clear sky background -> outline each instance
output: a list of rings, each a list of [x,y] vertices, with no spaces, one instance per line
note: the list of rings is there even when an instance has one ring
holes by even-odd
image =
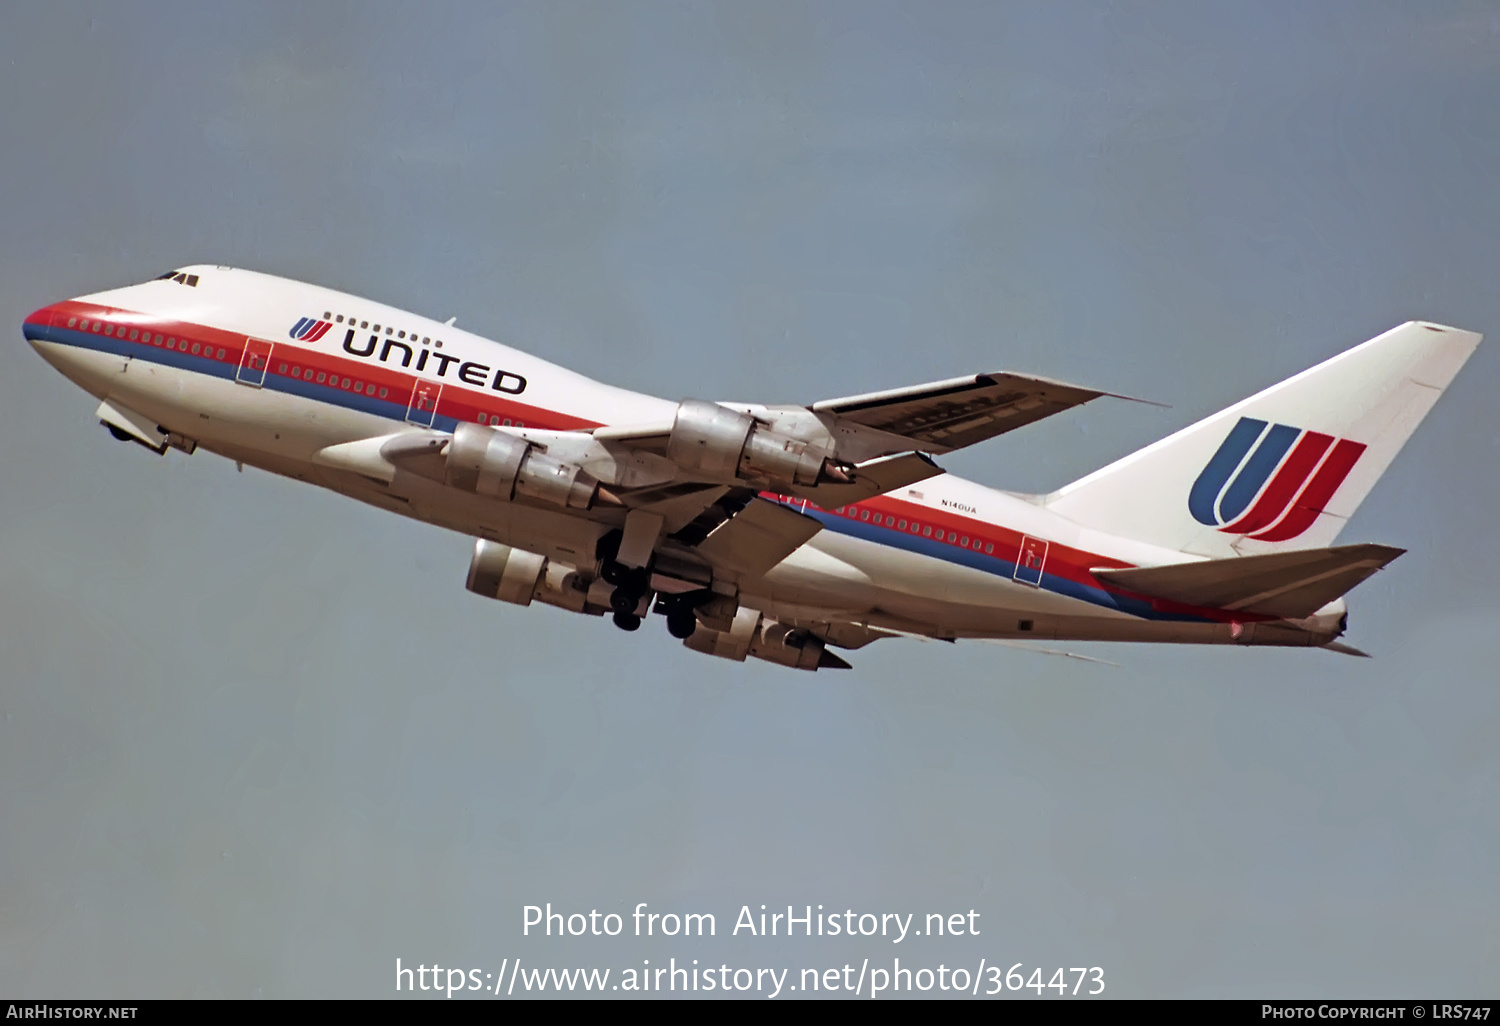
[[[997,487],[1043,492],[1410,317],[1500,333],[1495,244],[1500,235],[1500,12],[1492,3],[780,4],[7,4],[0,13],[0,312],[12,331],[0,372],[0,993],[13,996],[385,996],[402,964],[639,966],[643,958],[802,969],[858,964],[1101,966],[1112,996],[1481,996],[1500,978],[1500,733],[1496,344],[1484,344],[1340,538],[1406,546],[1411,552],[1353,594],[1350,637],[1373,661],[1320,652],[1098,646],[1118,669],[1003,648],[887,641],[853,654],[853,672],[811,674],[690,654],[654,621],[636,635],[557,610],[488,603],[463,590],[469,540],[203,454],[160,457],[113,441],[91,417],[95,403],[35,356],[19,332],[32,308],[197,261],[242,266],[329,285],[459,324],[611,382],[671,397],[806,401],[983,370],[1019,369],[1171,403],[1169,410],[1104,401],[946,459],[948,468]],[[741,904],[868,912],[981,912],[979,937],[857,942],[726,937]],[[714,912],[713,942],[521,938],[521,906],[549,901],[563,910]]]

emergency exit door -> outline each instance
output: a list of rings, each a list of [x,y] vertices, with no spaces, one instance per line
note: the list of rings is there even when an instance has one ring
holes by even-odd
[[[429,427],[433,425],[442,386],[438,383],[419,380],[414,385],[406,417],[407,422],[416,426]]]
[[[1013,580],[1035,586],[1039,586],[1047,554],[1049,543],[1044,540],[1023,536],[1020,546]]]
[[[273,350],[273,343],[251,338],[247,338],[241,361],[236,373],[236,382],[258,388],[263,386]]]

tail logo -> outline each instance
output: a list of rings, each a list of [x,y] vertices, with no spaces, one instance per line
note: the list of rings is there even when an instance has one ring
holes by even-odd
[[[1188,508],[1197,521],[1229,533],[1274,542],[1292,539],[1310,528],[1366,449],[1365,444],[1291,426],[1241,417],[1202,472],[1189,493]]]
[[[314,342],[322,338],[331,326],[331,322],[304,317],[299,319],[289,332],[291,338],[305,341]]]

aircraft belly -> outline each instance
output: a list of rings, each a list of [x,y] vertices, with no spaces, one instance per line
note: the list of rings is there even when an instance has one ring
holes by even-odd
[[[59,342],[35,340],[31,343],[44,359],[66,377],[89,393],[101,399],[106,398],[114,380],[124,372],[130,358],[117,354],[74,346]]]
[[[390,431],[395,425],[388,419],[273,390],[250,387],[230,380],[136,359],[112,384],[109,397],[151,418],[166,427],[203,444],[237,446],[296,459],[306,459],[325,446]]]

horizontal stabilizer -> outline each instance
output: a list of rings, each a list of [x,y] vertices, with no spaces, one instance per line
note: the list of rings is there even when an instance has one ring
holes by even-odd
[[[1402,554],[1406,550],[1374,544],[1291,551],[1154,567],[1092,570],[1096,579],[1145,595],[1193,606],[1275,616],[1290,619],[1304,618],[1341,596]]]

